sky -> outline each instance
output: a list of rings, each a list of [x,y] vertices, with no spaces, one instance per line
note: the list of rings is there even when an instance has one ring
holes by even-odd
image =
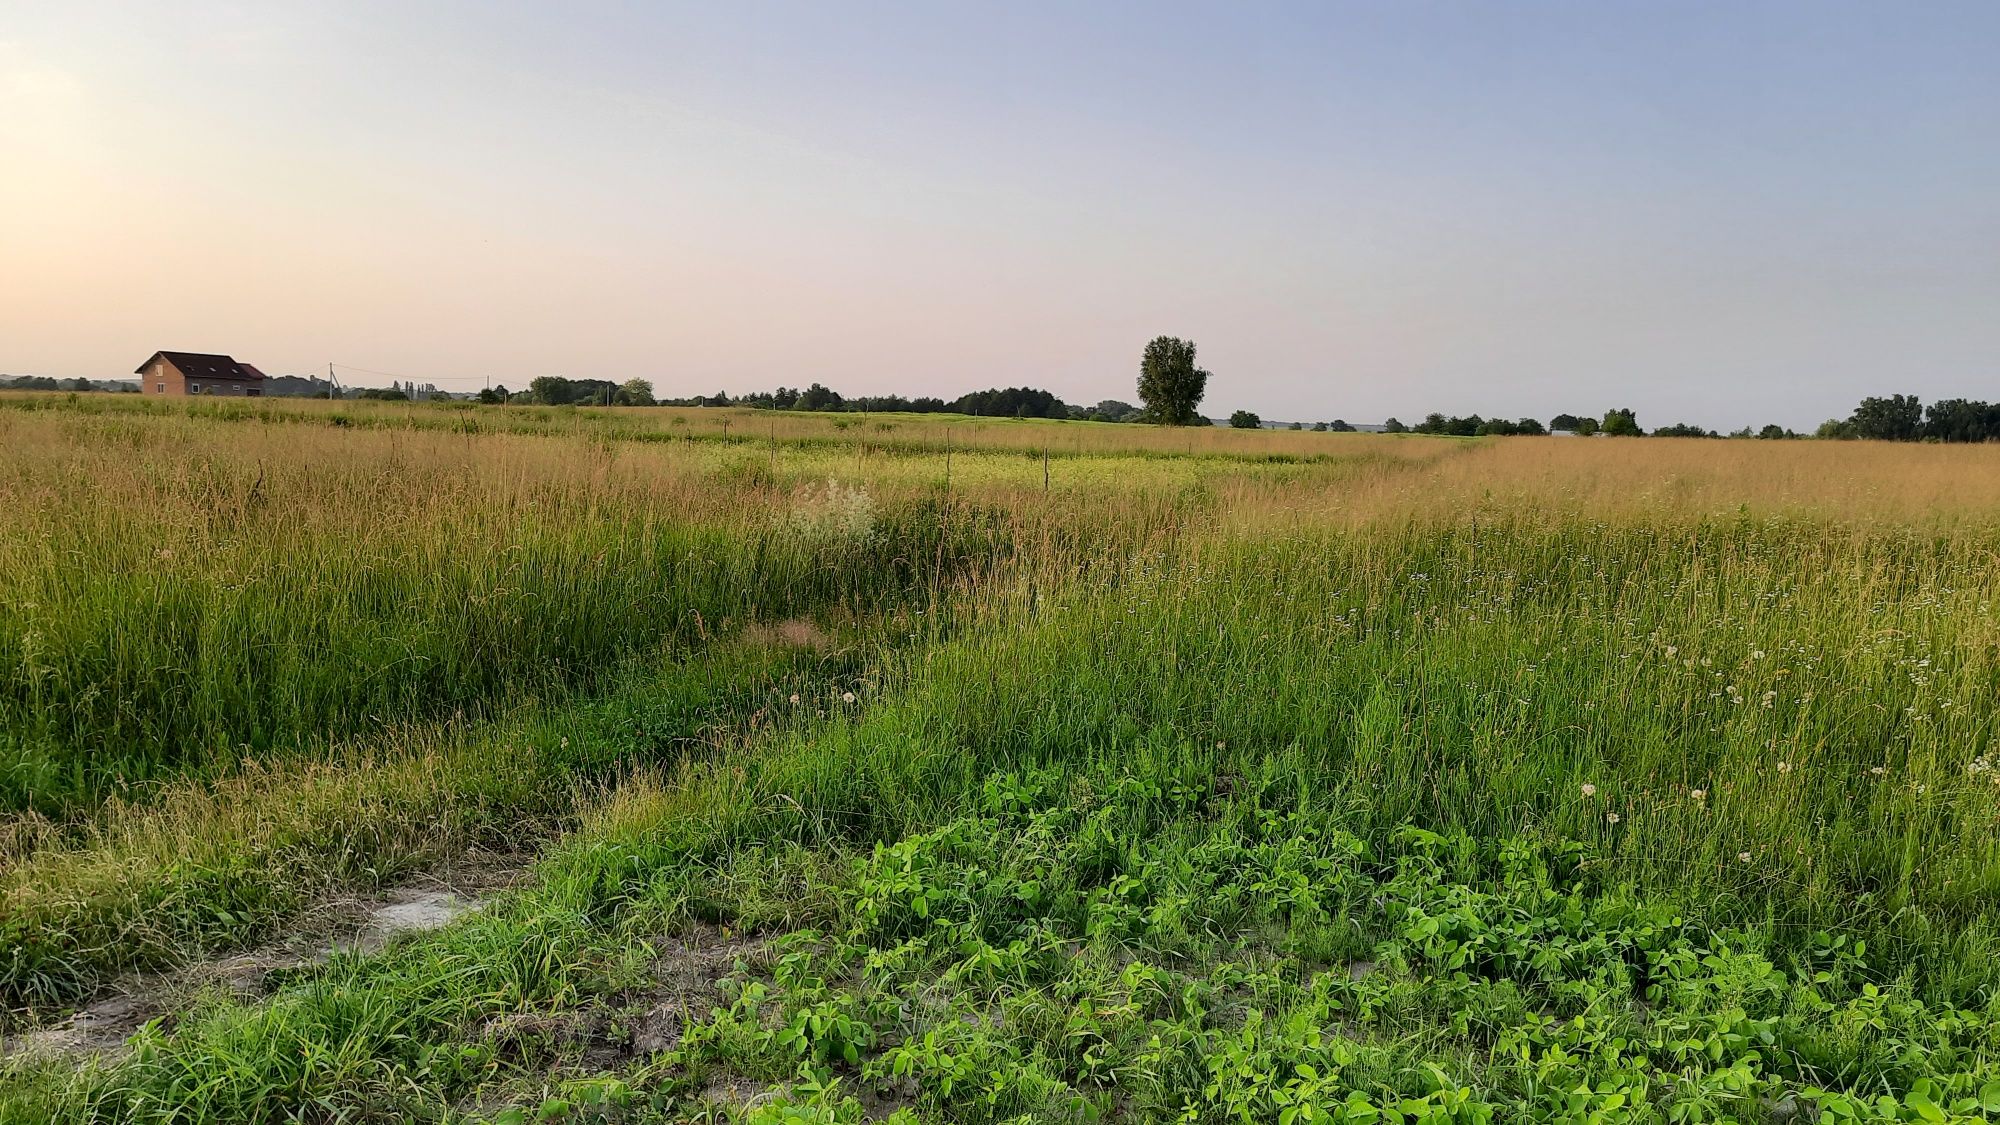
[[[1518,417],[1632,406],[1643,424],[1812,426],[1872,393],[2000,399],[2000,4],[1745,0],[1383,0],[1371,3],[509,3],[111,3],[0,0],[0,372],[107,378],[124,375],[156,349],[228,352],[275,375],[343,366],[461,389],[556,376],[651,380],[663,396],[825,383],[846,394],[955,395],[998,384],[1043,386],[1075,404],[1133,397],[1139,354],[1153,335],[1192,338],[1212,376],[1205,414],[1370,422],[1437,411]]]

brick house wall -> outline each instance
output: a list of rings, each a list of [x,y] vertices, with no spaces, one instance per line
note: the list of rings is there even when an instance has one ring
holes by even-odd
[[[142,393],[150,395],[180,396],[195,395],[235,397],[261,397],[262,387],[255,381],[210,377],[188,378],[169,360],[161,357],[148,366],[142,381]]]

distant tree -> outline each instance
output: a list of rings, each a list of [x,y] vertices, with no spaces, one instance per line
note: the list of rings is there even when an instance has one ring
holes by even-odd
[[[1756,437],[1763,440],[1780,440],[1798,436],[1787,429],[1776,424],[1767,424],[1757,432]]]
[[[541,376],[531,381],[527,395],[528,401],[543,405],[609,405],[613,400],[618,388],[608,380],[596,379],[574,380],[558,376]]]
[[[909,400],[899,395],[865,396],[846,399],[844,405],[846,410],[860,412],[906,412],[910,410]]]
[[[409,401],[409,395],[398,386],[390,388],[363,388],[354,396],[359,399],[389,401]]]
[[[1660,427],[1653,431],[1653,436],[1666,437],[1693,437],[1700,438],[1718,436],[1712,432],[1694,424],[1681,423]]]
[[[1088,410],[1087,416],[1090,420],[1112,422],[1134,421],[1141,417],[1143,413],[1140,408],[1118,400],[1103,400]]]
[[[1003,417],[1068,418],[1070,408],[1051,392],[1027,387],[1014,387],[976,391],[962,396],[949,406],[952,411],[976,416]]]
[[[46,376],[10,376],[0,375],[0,389],[51,391],[64,391],[72,393],[91,392],[109,392],[124,393],[137,392],[142,389],[135,383],[121,380],[99,381],[81,377],[74,377],[60,380]]]
[[[1612,436],[1640,436],[1644,432],[1637,423],[1635,412],[1628,408],[1607,410],[1599,427],[1606,434]]]
[[[1399,434],[1408,432],[1409,428],[1395,417],[1391,417],[1386,420],[1383,428],[1385,433]]]
[[[1169,336],[1160,336],[1151,341],[1144,349],[1137,388],[1138,396],[1144,406],[1146,420],[1163,425],[1177,426],[1199,424],[1202,420],[1197,410],[1204,395],[1209,373],[1196,366],[1196,344]]]
[[[1327,432],[1329,428],[1328,422],[1316,422],[1312,427],[1312,432]]]
[[[1481,420],[1475,415],[1468,419],[1451,419],[1447,424],[1445,433],[1462,433],[1467,425],[1471,425],[1476,434],[1485,436],[1541,435],[1547,433],[1538,420],[1528,418],[1512,421],[1502,418]]]
[[[1445,415],[1439,412],[1431,412],[1420,422],[1416,426],[1412,427],[1412,431],[1420,434],[1441,435],[1448,433],[1450,421]]]
[[[502,386],[497,388],[490,387],[481,389],[475,397],[477,402],[487,405],[497,405],[505,402],[507,397],[506,389]]]
[[[1584,435],[1594,434],[1598,428],[1597,418],[1564,413],[1554,416],[1549,423],[1549,428],[1554,431],[1567,431]]]
[[[2000,405],[1979,401],[1960,399],[1948,399],[1933,403],[1927,409],[1921,436],[1928,440],[1947,442],[1984,442],[2000,440]]]
[[[1254,429],[1261,428],[1261,419],[1256,413],[1246,410],[1235,410],[1229,418],[1229,424],[1232,428],[1245,429]]]
[[[1923,414],[1921,403],[1914,395],[1898,395],[1864,398],[1848,421],[1856,436],[1865,439],[1895,441],[1914,441],[1922,434]]]
[[[535,403],[545,405],[560,405],[572,401],[573,386],[570,380],[559,376],[539,376],[530,381],[529,393]]]
[[[1289,429],[1293,431],[1299,431],[1304,429],[1303,423],[1295,421],[1289,425]]]
[[[1851,422],[1839,419],[1828,419],[1819,425],[1815,431],[1815,439],[1852,440],[1858,436]]]
[[[789,408],[804,411],[821,411],[838,410],[843,403],[842,397],[836,392],[815,381],[804,392],[799,392]]]
[[[1326,427],[1333,432],[1355,432],[1355,428],[1342,419],[1336,419]],[[1389,432],[1401,432],[1401,424],[1392,419],[1389,421],[1397,428]]]
[[[652,382],[645,379],[636,377],[626,381],[617,390],[614,401],[621,405],[634,406],[651,406],[656,404]]]

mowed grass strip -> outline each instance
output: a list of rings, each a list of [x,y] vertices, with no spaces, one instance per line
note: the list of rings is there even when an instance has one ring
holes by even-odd
[[[412,729],[397,737],[346,748],[333,760],[267,763],[214,784],[168,786],[146,805],[108,805],[84,828],[60,832],[0,870],[0,995],[13,1023],[27,1024],[76,1003],[123,972],[170,968],[241,949],[274,935],[296,915],[325,897],[396,884],[475,848],[513,855],[524,866],[623,770],[714,752],[800,711],[787,698],[804,690],[826,707],[832,686],[862,674],[864,653],[850,628],[843,644],[799,621],[788,631],[754,629],[676,660],[626,668],[612,691],[591,702],[458,728]]]

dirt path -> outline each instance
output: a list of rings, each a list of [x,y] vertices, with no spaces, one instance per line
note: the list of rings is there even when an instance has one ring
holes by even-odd
[[[97,1001],[58,1020],[17,1032],[0,1042],[0,1059],[18,1055],[108,1056],[121,1052],[132,1034],[154,1019],[170,1022],[197,997],[221,989],[249,999],[265,994],[271,974],[315,966],[341,951],[374,952],[398,937],[439,929],[467,913],[477,911],[522,879],[531,856],[473,852],[442,868],[402,884],[368,893],[324,900],[299,915],[284,936],[257,949],[164,972],[131,975],[113,983]]]

